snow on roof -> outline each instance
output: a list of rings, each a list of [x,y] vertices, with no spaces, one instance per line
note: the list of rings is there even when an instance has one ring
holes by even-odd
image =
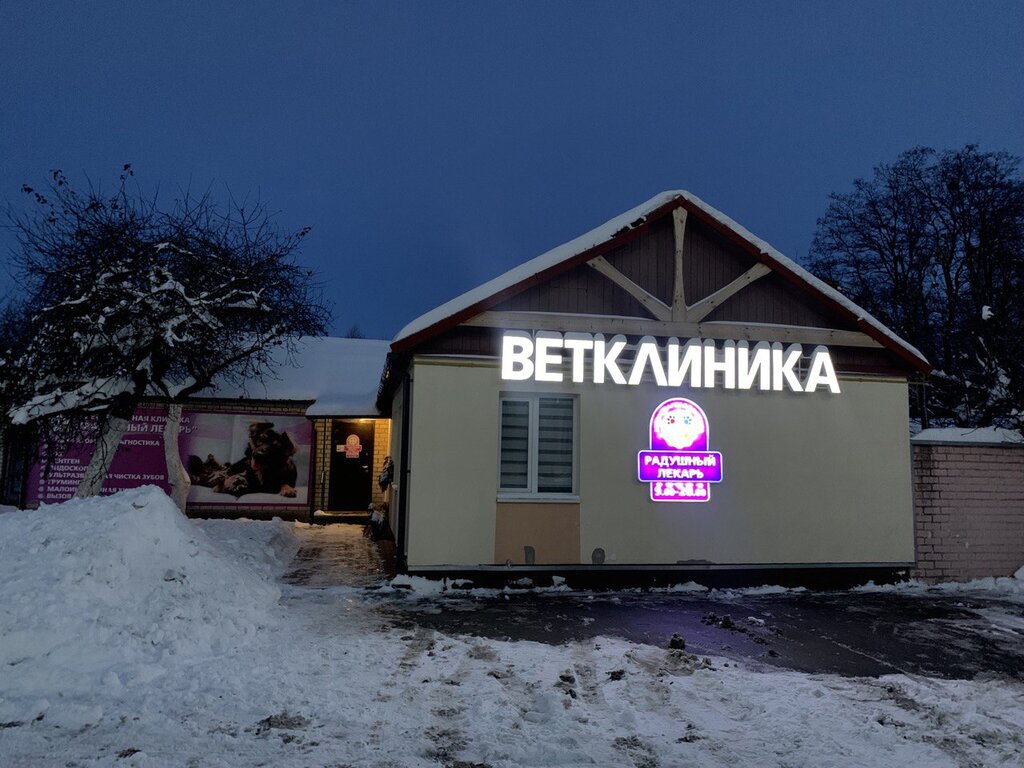
[[[322,337],[305,337],[298,340],[296,352],[289,361],[283,349],[273,356],[277,364],[273,374],[266,375],[263,381],[248,381],[243,386],[219,385],[214,389],[205,390],[196,396],[232,399],[243,398],[253,399],[315,401],[306,411],[306,416],[379,416],[375,403],[381,376],[389,349],[389,342],[380,340]]]
[[[952,427],[924,429],[910,439],[913,444],[951,444],[949,443],[992,445],[1019,445],[1024,447],[1024,435],[1020,432],[1014,430],[994,427],[978,428]]]
[[[669,190],[656,195],[647,201],[613,218],[592,230],[537,257],[451,300],[414,320],[401,329],[391,342],[396,343],[431,327],[487,298],[516,285],[562,262],[608,241],[623,229],[627,229],[659,208],[675,200],[684,200],[732,231],[770,258],[861,319],[915,357],[927,364],[927,360],[921,352],[898,336],[866,311],[763,240],[754,235],[732,219],[685,190]]]

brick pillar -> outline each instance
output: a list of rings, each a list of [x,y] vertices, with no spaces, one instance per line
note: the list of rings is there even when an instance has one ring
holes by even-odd
[[[991,576],[1009,576],[1024,564],[1024,446],[1013,444],[1002,446],[967,444],[915,444],[912,449],[915,508],[915,532],[918,564],[911,576],[929,581],[967,580]]]

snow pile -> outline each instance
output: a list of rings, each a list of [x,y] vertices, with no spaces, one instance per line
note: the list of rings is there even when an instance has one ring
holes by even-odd
[[[39,702],[29,711],[8,711],[18,698],[21,707],[35,695],[95,700],[97,689],[119,690],[148,683],[166,673],[171,664],[185,664],[239,647],[275,619],[280,592],[274,580],[282,562],[291,557],[290,542],[283,523],[253,529],[265,538],[248,547],[247,558],[213,541],[200,526],[184,517],[161,490],[151,486],[107,496],[0,515],[0,637],[0,666],[4,671],[4,684],[0,691],[0,721],[32,718],[49,710],[49,702]],[[94,720],[98,713],[82,712],[83,724]]]
[[[851,591],[868,592],[893,592],[910,594],[961,593],[984,592],[991,596],[1000,596],[1013,600],[1024,600],[1024,565],[1010,577],[987,577],[964,582],[947,582],[934,584],[918,580],[911,580],[899,583],[877,585],[873,581],[855,588]]]
[[[167,766],[502,766],[575,765],[914,766],[1017,765],[1024,748],[1024,690],[1016,679],[945,680],[897,675],[871,680],[782,670],[758,671],[732,661],[605,637],[556,645],[443,634],[391,610],[404,592],[435,593],[445,584],[403,576],[379,591],[318,585],[309,572],[349,569],[327,544],[332,540],[365,541],[357,531],[250,521],[187,521],[153,488],[0,517],[0,717],[0,766],[14,768],[61,765],[98,768],[163,768]],[[299,539],[303,544],[280,601],[274,582]],[[448,581],[453,592],[472,585]]]
[[[1005,428],[991,427],[941,427],[925,429],[919,432],[910,439],[913,444],[946,444],[1005,445],[1024,445],[1024,436],[1021,432]]]
[[[515,592],[528,592],[534,595],[558,594],[576,591],[566,583],[566,578],[556,575],[552,577],[552,584],[548,586],[536,585],[530,578],[523,578],[503,587],[475,587],[471,580],[442,578],[438,579],[400,574],[391,580],[381,591],[404,591],[423,599],[442,598],[461,599],[467,597],[494,597]],[[659,587],[633,587],[616,589],[605,593],[623,595],[649,593],[684,594],[699,594],[719,599],[734,599],[742,597],[789,594],[793,594],[807,591],[805,587],[785,587],[778,585],[767,584],[751,587],[713,588],[692,581]]]

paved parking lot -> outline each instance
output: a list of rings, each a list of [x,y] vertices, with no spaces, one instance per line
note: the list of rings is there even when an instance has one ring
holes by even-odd
[[[664,647],[678,634],[690,652],[809,672],[824,672],[855,676],[877,676],[896,672],[961,679],[990,674],[1024,681],[1024,603],[989,593],[813,591],[789,591],[758,595],[749,590],[672,593],[639,590],[610,593],[582,591],[561,592],[493,591],[472,595],[455,591],[428,596],[412,591],[379,589],[393,575],[386,542],[383,549],[363,536],[361,525],[297,526],[303,544],[285,581],[295,586],[314,588],[341,586],[364,588],[367,599],[394,625],[432,629],[446,633],[557,644],[601,636],[612,636]]]
[[[393,618],[447,632],[554,644],[600,636],[612,636],[665,647],[677,633],[691,652],[804,671],[858,676],[902,673],[957,678],[991,674],[1024,680],[1024,604],[990,596],[930,595],[848,592],[790,592],[768,595],[745,595],[742,591],[685,594],[647,592],[538,594],[522,593],[473,598],[443,597],[422,601],[413,596],[389,601],[380,607]]]

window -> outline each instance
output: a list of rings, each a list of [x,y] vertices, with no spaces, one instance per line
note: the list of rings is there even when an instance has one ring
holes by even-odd
[[[576,411],[576,397],[508,394],[501,398],[501,418],[499,492],[504,495],[571,495],[575,493]]]

